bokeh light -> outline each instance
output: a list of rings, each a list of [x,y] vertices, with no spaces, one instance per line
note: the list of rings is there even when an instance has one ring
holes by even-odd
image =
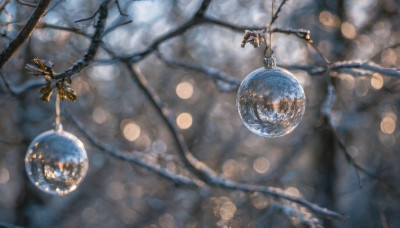
[[[93,119],[96,123],[101,124],[105,123],[106,121],[110,116],[111,115],[109,111],[105,109],[96,107],[98,108],[93,109],[92,116]]]
[[[228,159],[228,160],[224,162],[222,167],[222,171],[224,175],[224,176],[228,177],[232,177],[237,176],[240,171],[239,166],[241,165],[238,162],[232,159]]]
[[[93,224],[97,222],[98,217],[98,213],[97,212],[94,208],[90,207],[88,207],[83,210],[81,215],[83,219],[85,222]]]
[[[354,89],[355,85],[355,80],[353,76],[349,74],[344,73],[340,73],[339,76],[339,77],[341,80],[341,86],[342,86],[347,89],[351,90]]]
[[[337,28],[341,26],[340,25],[341,22],[338,16],[332,14],[328,11],[322,11],[319,16],[319,20],[321,24],[327,27]]]
[[[285,191],[285,193],[294,197],[300,197],[301,195],[298,189],[294,187],[288,187]]]
[[[108,184],[106,191],[108,196],[114,200],[120,200],[125,198],[127,193],[124,184],[118,181],[112,181],[112,182]]]
[[[129,122],[124,126],[123,127],[123,134],[124,136],[127,140],[132,142],[137,140],[139,137],[141,133],[141,128],[136,123],[132,121],[133,122]]]
[[[258,173],[263,174],[269,171],[270,165],[270,164],[269,160],[263,157],[259,157],[254,161],[253,166],[254,170]]]
[[[229,220],[233,218],[237,210],[236,206],[230,201],[228,201],[223,203],[219,211],[219,213],[222,219],[225,220]]]
[[[266,208],[269,204],[268,198],[264,195],[259,193],[254,193],[251,197],[251,202],[254,207],[261,210],[262,209]]]
[[[10,178],[9,172],[7,168],[1,168],[0,171],[0,184],[4,184],[8,182]]]
[[[396,125],[396,120],[393,116],[389,114],[390,115],[386,115],[382,120],[380,126],[382,132],[386,134],[391,134],[395,131]]]
[[[175,221],[174,217],[170,214],[168,213],[166,213],[162,215],[159,218],[159,224],[161,228],[173,228],[174,226]]]
[[[178,84],[176,88],[176,93],[179,98],[184,99],[190,99],[193,95],[194,89],[192,84],[188,82],[182,82]]]
[[[182,129],[187,129],[191,127],[193,119],[192,120],[192,115],[189,113],[184,112],[184,113],[179,114],[177,118],[176,117],[176,122],[179,128]]]
[[[381,61],[384,66],[395,66],[397,62],[397,55],[395,51],[393,49],[389,48],[389,49],[383,51],[381,55]]]
[[[371,78],[371,86],[376,90],[378,90],[382,88],[384,83],[383,77],[378,73],[374,73],[372,77]]]
[[[348,22],[344,22],[341,26],[341,31],[344,37],[348,39],[354,39],[356,37],[357,33],[355,28],[352,24]]]

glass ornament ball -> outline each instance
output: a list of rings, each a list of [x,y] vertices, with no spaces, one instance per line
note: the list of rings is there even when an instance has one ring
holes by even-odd
[[[48,193],[61,196],[69,193],[75,190],[87,173],[88,167],[88,160],[86,151],[82,142],[74,135],[66,131],[60,129],[58,130],[50,130],[43,133],[36,137],[29,145],[25,159],[25,165],[26,171],[31,182],[40,189]]]
[[[252,72],[243,80],[239,88],[236,101],[237,106],[240,117],[245,126],[252,132],[258,135],[271,138],[283,136],[294,130],[300,122],[304,114],[306,99],[303,89],[294,76],[287,70],[275,66],[270,68],[263,67]]]

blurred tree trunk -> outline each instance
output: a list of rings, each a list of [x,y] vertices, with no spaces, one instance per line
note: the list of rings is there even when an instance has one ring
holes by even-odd
[[[326,117],[322,117],[318,127],[316,128],[315,133],[314,161],[315,175],[315,202],[320,205],[331,209],[335,209],[335,194],[334,194],[336,174],[335,163],[335,139],[334,134],[329,126],[328,120]],[[332,224],[330,220],[324,220],[324,227],[332,227]]]

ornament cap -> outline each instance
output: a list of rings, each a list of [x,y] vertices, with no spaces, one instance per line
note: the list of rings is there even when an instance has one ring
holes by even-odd
[[[63,125],[60,123],[54,123],[53,126],[54,126],[54,130],[57,131],[62,131],[63,129]]]
[[[268,69],[270,69],[276,67],[276,59],[274,55],[274,51],[270,48],[272,47],[267,47],[264,54],[264,67]]]
[[[264,60],[264,67],[268,69],[270,69],[276,67],[276,58],[271,56],[272,57],[266,57],[265,55]]]

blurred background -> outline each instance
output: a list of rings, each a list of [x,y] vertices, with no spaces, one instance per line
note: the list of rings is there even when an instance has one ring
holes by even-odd
[[[234,181],[276,187],[291,195],[300,197],[346,215],[349,219],[344,223],[320,219],[320,223],[326,227],[400,227],[400,176],[399,125],[397,121],[400,109],[399,80],[395,77],[367,71],[336,70],[328,73],[336,92],[336,99],[329,115],[333,128],[321,116],[321,110],[327,91],[326,74],[310,74],[306,71],[298,70],[299,66],[323,66],[322,60],[306,41],[291,35],[274,33],[272,45],[277,58],[277,64],[290,69],[304,88],[307,99],[306,112],[300,125],[289,135],[271,140],[250,133],[240,120],[235,103],[236,91],[224,92],[204,73],[170,66],[153,54],[136,63],[150,85],[161,98],[175,119],[192,153],[218,173]],[[193,227],[304,227],[285,212],[285,206],[296,206],[276,201],[260,194],[250,194],[213,188],[208,195],[196,189],[176,184],[136,165],[116,158],[96,148],[68,118],[62,118],[64,129],[74,134],[84,142],[89,158],[89,172],[77,190],[65,196],[59,197],[41,192],[30,183],[25,173],[24,160],[27,146],[37,135],[52,128],[54,113],[54,96],[49,103],[42,102],[37,88],[12,97],[4,82],[0,79],[0,226],[12,225],[31,227],[144,227],[150,228]],[[124,64],[117,61],[96,61],[72,78],[72,88],[76,90],[79,97],[75,103],[62,101],[62,111],[66,110],[84,125],[86,129],[110,147],[129,153],[142,153],[144,159],[181,175],[191,176],[179,160],[172,137],[152,105],[131,79]],[[400,1],[396,0],[291,0],[285,4],[274,26],[278,28],[303,28],[311,31],[311,38],[318,49],[329,61],[370,60],[386,68],[400,68],[400,45],[394,45],[400,41]],[[93,34],[95,20],[90,20],[74,23],[80,19],[90,17],[99,7],[100,1],[53,0],[41,23],[79,29],[79,33],[40,26],[1,70],[10,86],[16,87],[36,78],[27,73],[23,67],[35,57],[53,61],[57,73],[66,70],[87,51],[90,40],[78,33]],[[240,81],[253,70],[263,66],[263,48],[254,49],[251,45],[241,48],[242,33],[214,24],[200,24],[164,42],[159,46],[159,51],[166,59],[215,68]],[[105,35],[102,42],[119,55],[130,55],[144,50],[157,38],[188,21],[198,9],[202,1],[172,0],[157,0],[139,1],[119,0],[121,10],[130,16],[121,16],[116,5],[111,3],[106,28],[116,23],[132,19],[132,23],[121,26]],[[238,25],[264,27],[271,17],[271,2],[256,0],[212,0],[206,12],[206,16]],[[4,49],[25,23],[33,9],[16,1],[0,0],[0,6],[5,5],[0,14],[0,49]],[[345,156],[338,139],[357,163],[377,178],[358,172]],[[95,59],[107,60],[113,58],[100,48]]]

